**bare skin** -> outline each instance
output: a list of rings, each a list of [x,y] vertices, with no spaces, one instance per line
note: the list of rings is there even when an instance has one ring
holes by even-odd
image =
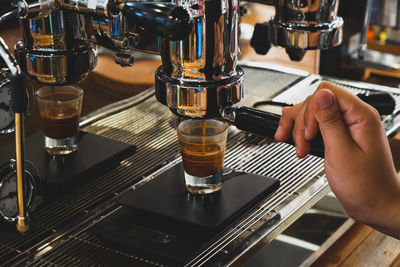
[[[387,138],[378,113],[375,109],[345,90],[328,82],[322,82],[315,93],[303,102],[290,108],[284,108],[279,127],[275,135],[276,141],[285,141],[292,135],[296,145],[296,153],[299,158],[305,157],[310,151],[309,140],[313,139],[320,130],[325,144],[325,170],[329,184],[350,217],[358,221],[369,225],[384,233],[400,239],[400,180],[395,170]]]

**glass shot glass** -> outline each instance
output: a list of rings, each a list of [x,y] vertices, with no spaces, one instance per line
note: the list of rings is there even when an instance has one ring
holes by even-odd
[[[222,175],[224,164],[224,159],[228,130],[228,124],[217,120],[208,119],[206,120],[186,120],[181,122],[178,126],[178,136],[183,164],[186,188],[191,194],[209,194],[222,190]]]
[[[53,155],[64,155],[72,153],[78,150],[79,136],[79,123],[81,111],[83,95],[83,91],[81,88],[74,86],[49,86],[40,88],[35,94],[40,113],[42,127],[44,134],[45,142],[44,146],[48,154]]]

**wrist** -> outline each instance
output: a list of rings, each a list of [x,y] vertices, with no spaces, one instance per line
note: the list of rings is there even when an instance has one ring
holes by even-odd
[[[377,212],[377,216],[371,226],[382,232],[386,234],[394,237],[400,239],[400,179],[396,174],[394,179],[398,182],[391,188],[391,192],[388,192],[387,196],[383,202],[382,205]]]
[[[394,197],[390,204],[390,207],[388,216],[386,220],[388,221],[389,230],[387,234],[388,234],[395,237],[400,239],[400,188],[397,193],[396,197]]]

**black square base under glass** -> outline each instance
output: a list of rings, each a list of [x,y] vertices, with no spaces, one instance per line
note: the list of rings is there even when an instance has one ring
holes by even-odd
[[[259,175],[233,171],[223,176],[223,186],[220,192],[207,195],[192,195],[186,191],[182,164],[179,163],[164,172],[148,183],[121,197],[120,203],[124,206],[98,223],[92,229],[99,237],[112,242],[122,247],[172,260],[172,262],[185,262],[202,249],[207,244],[217,237],[222,231],[242,216],[279,187],[279,180]]]
[[[80,131],[79,150],[68,155],[51,156],[44,150],[44,136],[41,131],[26,138],[25,147],[25,159],[31,161],[36,167],[40,175],[40,179],[38,193],[44,197],[45,204],[49,204],[53,200],[70,193],[118,166],[121,161],[136,153],[136,146],[86,132]],[[15,145],[12,143],[0,147],[0,164],[5,164],[11,159],[15,158]]]

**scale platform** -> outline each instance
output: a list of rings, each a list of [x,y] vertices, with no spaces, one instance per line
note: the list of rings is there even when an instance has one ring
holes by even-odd
[[[205,245],[213,240],[219,232],[228,227],[242,216],[259,202],[267,196],[279,188],[279,181],[272,178],[248,173],[224,170],[222,191],[206,195],[192,195],[186,191],[182,163],[178,163],[161,174],[146,184],[122,196],[119,201],[122,208],[110,215],[94,226],[92,230],[101,238],[111,241],[122,246],[161,256],[174,261],[185,262]]]
[[[46,204],[50,200],[61,197],[79,188],[85,184],[111,170],[120,164],[121,161],[134,154],[136,150],[136,146],[89,133],[80,130],[80,137],[79,148],[77,152],[68,155],[58,156],[52,156],[47,153],[44,148],[44,139],[42,131],[26,138],[25,159],[31,161],[36,167],[40,175],[39,194],[43,196]],[[15,145],[12,143],[4,146],[0,147],[0,164],[5,164],[11,159],[15,159]]]

